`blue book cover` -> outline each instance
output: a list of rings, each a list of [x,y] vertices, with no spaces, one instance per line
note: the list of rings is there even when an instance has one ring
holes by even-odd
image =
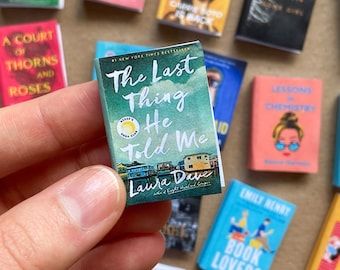
[[[215,269],[222,270],[239,269],[266,270],[270,268],[273,261],[295,212],[295,205],[240,182],[237,180],[233,180],[230,185],[227,193],[221,205],[206,241],[203,246],[198,261],[199,269],[210,270]]]
[[[205,51],[205,61],[207,72],[211,101],[214,108],[215,123],[220,147],[222,149],[225,143],[239,94],[244,75],[246,69],[247,63],[243,61],[230,58],[213,53]]]
[[[333,184],[334,186],[339,188],[340,186],[340,95],[337,100],[337,106],[336,125],[336,142],[335,153],[333,169]]]
[[[149,47],[136,45],[127,44],[114,42],[102,41],[97,41],[96,44],[95,58],[100,58],[107,57],[116,56],[137,52],[141,52],[150,49]],[[97,80],[96,72],[94,67],[92,73],[92,78],[93,80]]]

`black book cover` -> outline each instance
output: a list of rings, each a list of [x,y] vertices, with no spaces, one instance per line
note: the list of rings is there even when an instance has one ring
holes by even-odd
[[[237,39],[256,43],[296,53],[298,53],[302,51],[306,34],[308,27],[314,4],[314,0],[245,0],[242,15],[238,27],[236,37]]]
[[[166,241],[166,249],[176,249],[187,252],[193,251],[195,246],[197,236],[198,224],[198,220],[200,205],[201,197],[196,197],[194,198],[176,199],[172,200],[172,213],[169,219],[167,224],[163,227],[162,232],[165,237]]]

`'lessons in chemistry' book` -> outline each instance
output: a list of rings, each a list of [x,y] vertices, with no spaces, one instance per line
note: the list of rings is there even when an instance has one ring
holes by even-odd
[[[222,149],[226,141],[227,136],[231,123],[242,83],[247,63],[243,61],[234,59],[213,53],[205,51],[205,60],[207,72],[210,96],[214,111],[216,127],[220,148]]]
[[[192,42],[143,52],[111,57],[96,59],[95,62],[108,141],[114,168],[119,172],[126,185],[128,197],[127,204],[131,205],[140,203],[220,193],[224,182],[223,174],[212,109],[210,102],[203,50],[199,42]]]
[[[50,21],[40,22],[26,24],[12,25],[0,27],[0,40],[1,44],[0,51],[0,87],[3,106],[11,105],[37,97],[65,87],[67,84],[63,50],[61,37],[60,26],[55,20]]]
[[[238,269],[261,270],[269,270],[295,212],[295,205],[245,184],[234,179],[230,185],[226,194],[222,202],[210,231],[201,251],[198,261],[199,269],[208,270],[223,270]]]
[[[253,83],[252,100],[251,136],[250,155],[250,169],[262,171],[273,171],[307,173],[315,173],[318,171],[321,122],[322,81],[317,79],[261,76],[256,76]]]
[[[24,8],[22,7],[33,8],[51,8],[62,9],[64,6],[64,0],[0,0],[0,7],[17,7]]]

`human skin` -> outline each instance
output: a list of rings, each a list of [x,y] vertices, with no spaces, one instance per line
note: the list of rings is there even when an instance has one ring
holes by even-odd
[[[125,208],[126,194],[124,185],[118,174],[110,168],[110,157],[105,135],[97,84],[95,81],[69,87],[29,101],[0,109],[0,152],[1,156],[0,169],[0,269],[138,269],[149,269],[159,261],[164,251],[164,240],[159,231],[168,218],[171,207],[169,202],[146,204]]]

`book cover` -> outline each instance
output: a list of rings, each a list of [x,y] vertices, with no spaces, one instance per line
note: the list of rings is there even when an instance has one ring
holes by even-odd
[[[317,79],[292,78],[260,76],[256,76],[253,82],[252,99],[251,135],[249,168],[253,170],[310,173],[316,173],[318,169],[319,152],[321,121],[322,85],[322,81]]]
[[[118,171],[126,185],[128,195],[127,204],[129,205],[147,202],[199,196],[208,194],[219,193],[224,182],[219,149],[208,89],[207,76],[205,68],[203,51],[199,42],[192,42],[143,52],[97,59],[95,62],[108,141],[110,148],[114,168]]]
[[[50,8],[63,9],[64,7],[64,0],[0,0],[0,7],[18,7],[23,8],[21,7],[38,8]]]
[[[89,1],[101,3],[109,5],[115,6],[126,9],[139,12],[143,12],[145,1],[146,0],[123,0],[125,1],[119,0],[91,0]]]
[[[266,270],[270,268],[295,212],[295,205],[245,184],[234,179],[230,185],[216,216],[207,238],[204,244],[198,259],[198,264],[201,269],[208,270],[219,269],[217,270],[240,269],[256,269]]]
[[[150,49],[149,47],[136,45],[120,43],[116,42],[101,41],[97,41],[96,44],[95,58],[102,58],[106,57],[115,56],[137,52],[141,52]],[[97,79],[95,68],[93,68],[92,79],[95,80]]]
[[[240,40],[251,42],[283,50],[295,53],[300,53],[303,49],[306,34],[314,5],[314,0],[304,0],[300,1],[284,0],[245,0],[243,9],[236,34],[236,38]]]
[[[176,199],[172,200],[172,212],[167,224],[163,227],[162,232],[165,237],[166,241],[165,245],[167,249],[177,249],[186,252],[190,252],[194,250],[196,242],[198,227],[198,222],[200,206],[201,199],[199,196],[194,198]]]
[[[317,241],[315,245],[311,256],[306,269],[311,270],[340,270],[340,195],[336,194],[334,198],[324,223]]]
[[[222,149],[225,143],[236,105],[240,90],[247,64],[246,62],[219,55],[217,54],[205,51],[205,60],[207,72],[210,96],[214,111],[215,121],[219,144],[221,149]]]
[[[230,4],[230,0],[199,1],[195,0],[160,0],[159,6],[157,14],[157,19],[161,22],[165,24],[202,33],[217,36],[222,36],[223,31],[228,14]]]
[[[333,168],[333,184],[334,186],[339,188],[340,186],[340,95],[337,99],[337,105],[336,124],[336,137],[335,154]]]
[[[151,270],[185,270],[185,269],[170,265],[168,265],[159,263]]]
[[[6,106],[22,102],[65,87],[67,85],[60,29],[59,25],[55,20],[49,21],[0,27],[0,39],[1,43],[0,52],[0,72],[1,76],[0,83],[0,87],[3,105]]]

